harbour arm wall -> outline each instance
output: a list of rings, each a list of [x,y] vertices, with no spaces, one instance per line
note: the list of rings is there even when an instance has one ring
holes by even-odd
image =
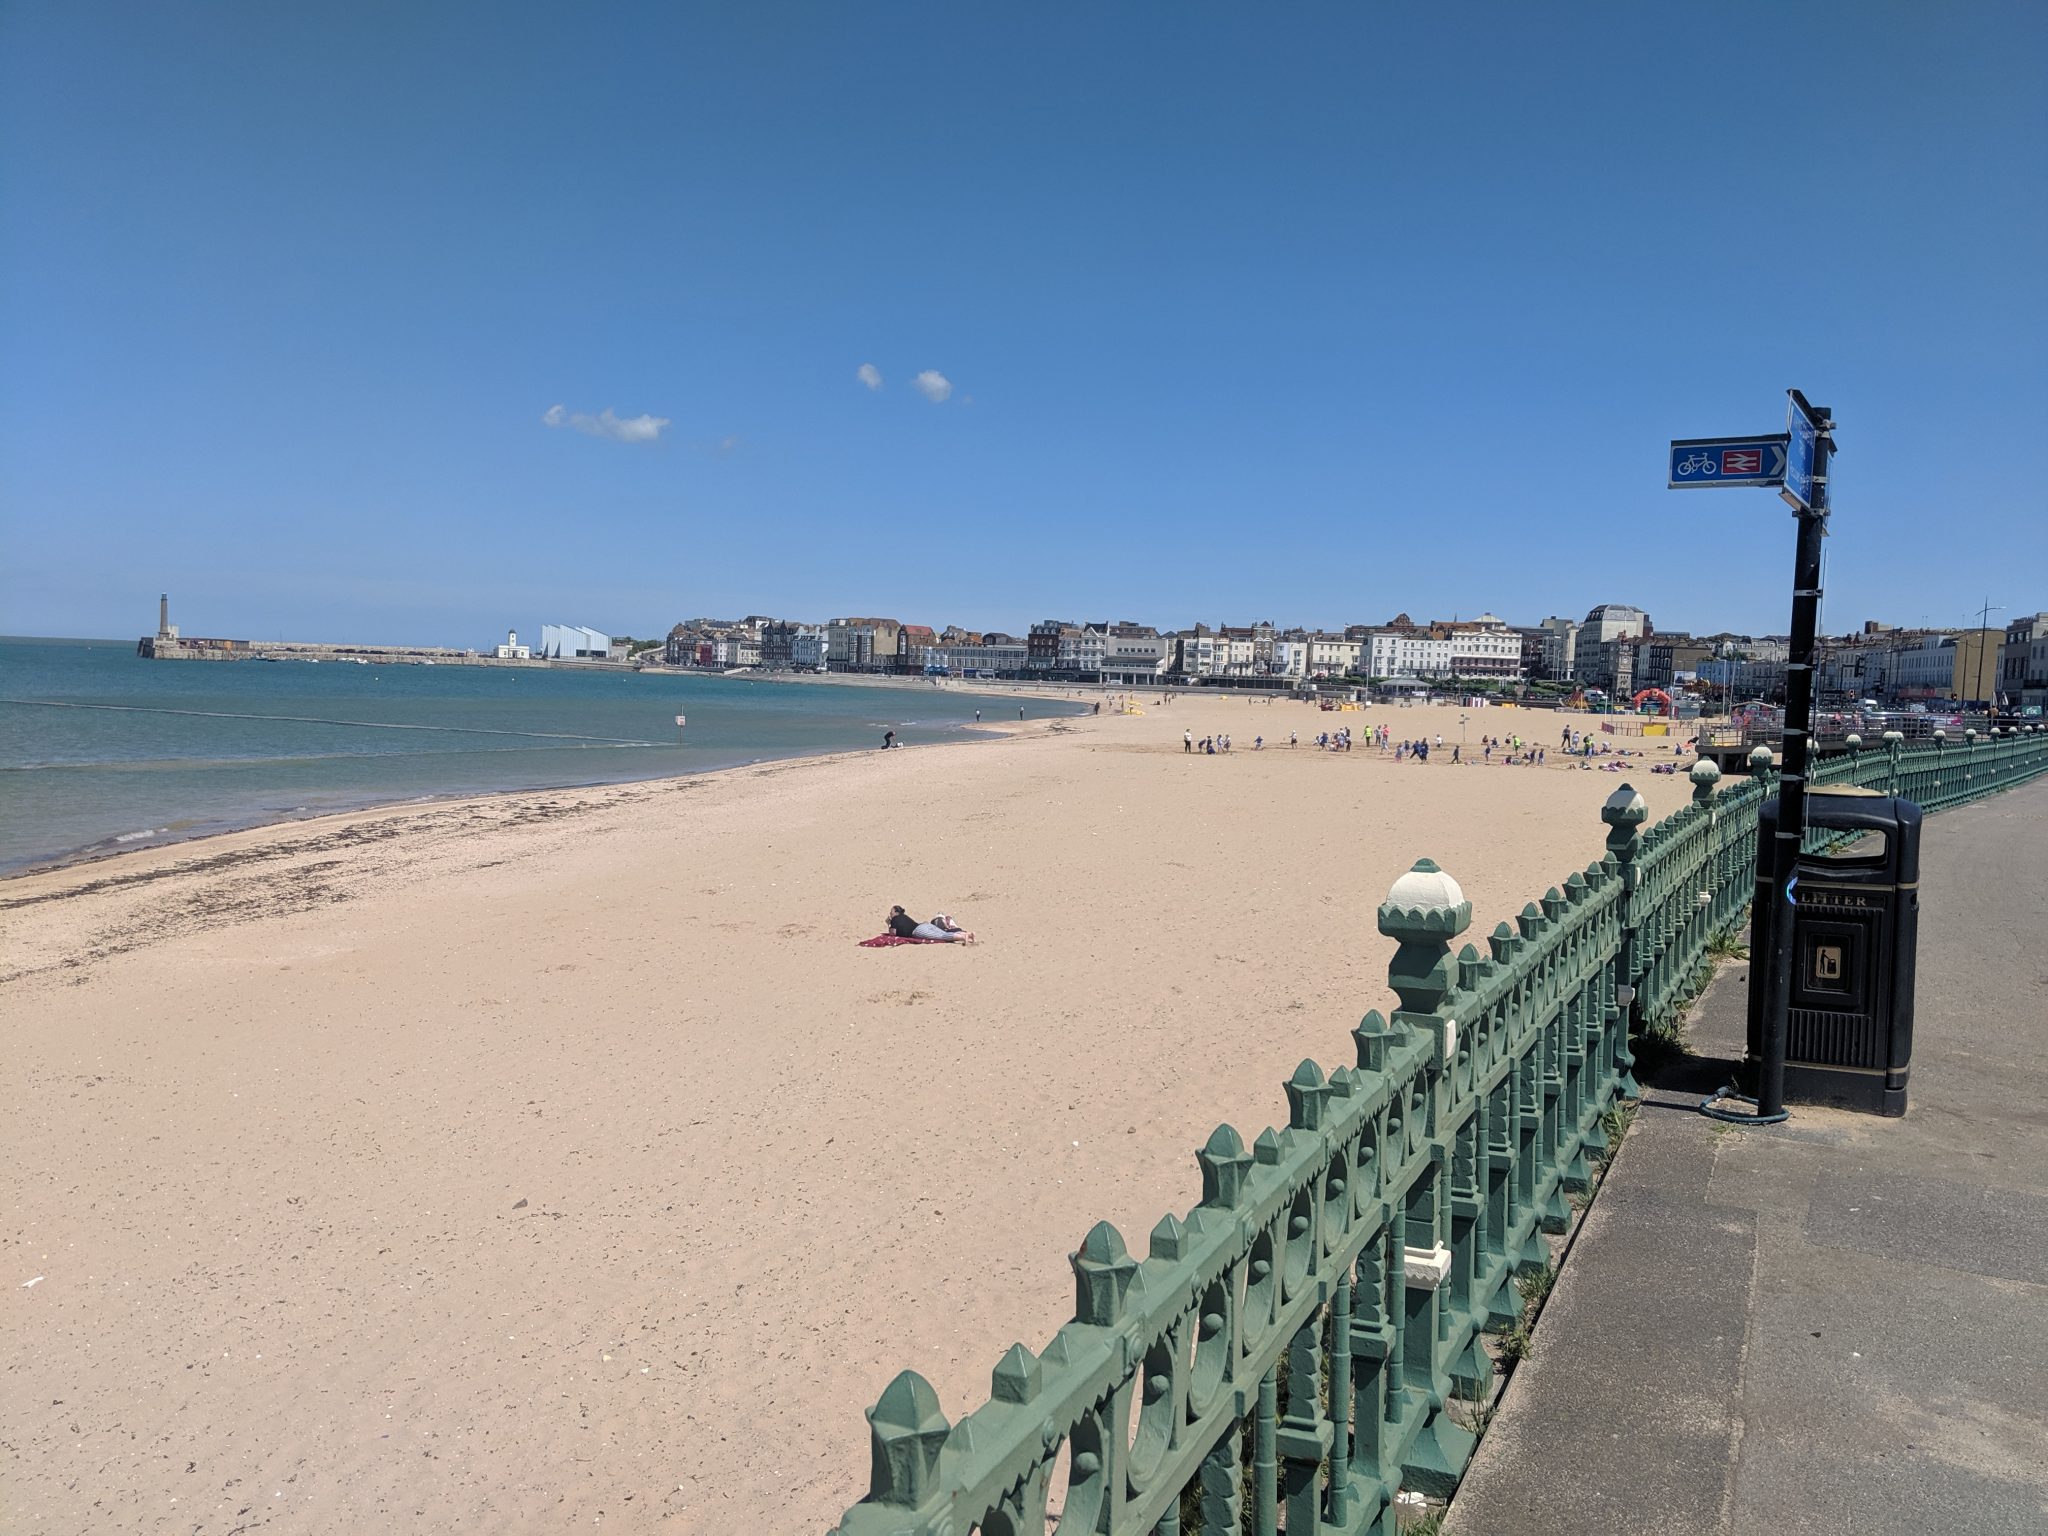
[[[544,657],[502,658],[472,650],[396,644],[362,644],[248,640],[154,635],[139,638],[136,654],[146,659],[204,661],[329,661],[379,664],[450,665],[523,668],[572,667],[582,669],[632,671],[634,662],[589,659],[559,660]]]

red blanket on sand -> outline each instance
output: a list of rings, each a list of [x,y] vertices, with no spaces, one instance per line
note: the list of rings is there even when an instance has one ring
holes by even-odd
[[[891,933],[887,933],[858,942],[861,947],[892,947],[900,945],[910,945],[949,942],[945,940],[908,936],[901,936]]]

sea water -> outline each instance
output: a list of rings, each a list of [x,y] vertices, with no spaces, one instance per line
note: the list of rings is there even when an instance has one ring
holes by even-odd
[[[0,639],[0,871],[370,805],[506,790],[629,781],[713,770],[766,760],[880,746],[886,730],[908,745],[969,737],[977,709],[992,719],[1014,719],[1018,703],[915,684],[886,688],[603,670],[285,661],[153,661],[136,657],[134,642]],[[1022,700],[1030,717],[1079,712],[1085,705]]]

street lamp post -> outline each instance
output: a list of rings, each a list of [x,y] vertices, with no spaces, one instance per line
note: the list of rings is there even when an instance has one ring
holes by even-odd
[[[1979,654],[1973,698],[1977,700],[1984,699],[1983,680],[1988,614],[1992,611],[2005,611],[2003,605],[1990,605],[1987,600],[1979,612],[1979,626],[1977,636],[1977,646]],[[1995,717],[1995,709],[1986,712]]]

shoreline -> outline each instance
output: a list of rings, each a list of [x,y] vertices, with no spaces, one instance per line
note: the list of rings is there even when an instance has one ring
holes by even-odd
[[[372,798],[361,803],[308,811],[271,814],[231,825],[210,824],[183,834],[135,841],[131,846],[106,847],[105,840],[0,871],[0,896],[13,881],[97,866],[175,849],[199,849],[214,841],[286,828],[311,827],[323,821],[354,822],[412,810],[490,803],[522,795],[554,795],[677,783],[723,776],[780,763],[806,763],[858,758],[880,748],[830,748],[766,756],[680,773],[631,778],[587,780],[476,790],[460,790],[396,799]],[[960,725],[948,739],[895,748],[912,751],[951,745],[971,745],[1018,734],[1030,721],[997,721]]]
[[[188,830],[171,832],[181,818],[171,818],[163,836],[155,829],[118,831],[73,848],[31,854],[23,862],[0,865],[0,887],[22,878],[92,865],[154,851],[203,844],[213,839],[274,828],[304,825],[335,817],[360,817],[403,808],[455,804],[519,794],[547,794],[685,779],[739,771],[771,763],[860,754],[868,748],[828,747],[749,757],[683,771],[610,778],[572,779],[490,788],[459,788],[393,798],[367,789],[359,800],[336,790],[338,802],[315,809],[262,809],[194,822]],[[935,722],[928,728],[945,733],[939,741],[918,744],[926,747],[1013,733],[1022,722],[998,719],[980,722]],[[901,678],[791,675],[776,681],[843,683],[924,698],[930,691]],[[655,671],[656,676],[689,676],[702,681],[761,681],[766,677],[739,677],[675,669]],[[1075,697],[1047,692],[1030,695],[1075,706],[1075,718],[1087,714],[1086,704]],[[90,770],[111,765],[89,763],[72,765]],[[1016,695],[983,695],[999,699]]]

